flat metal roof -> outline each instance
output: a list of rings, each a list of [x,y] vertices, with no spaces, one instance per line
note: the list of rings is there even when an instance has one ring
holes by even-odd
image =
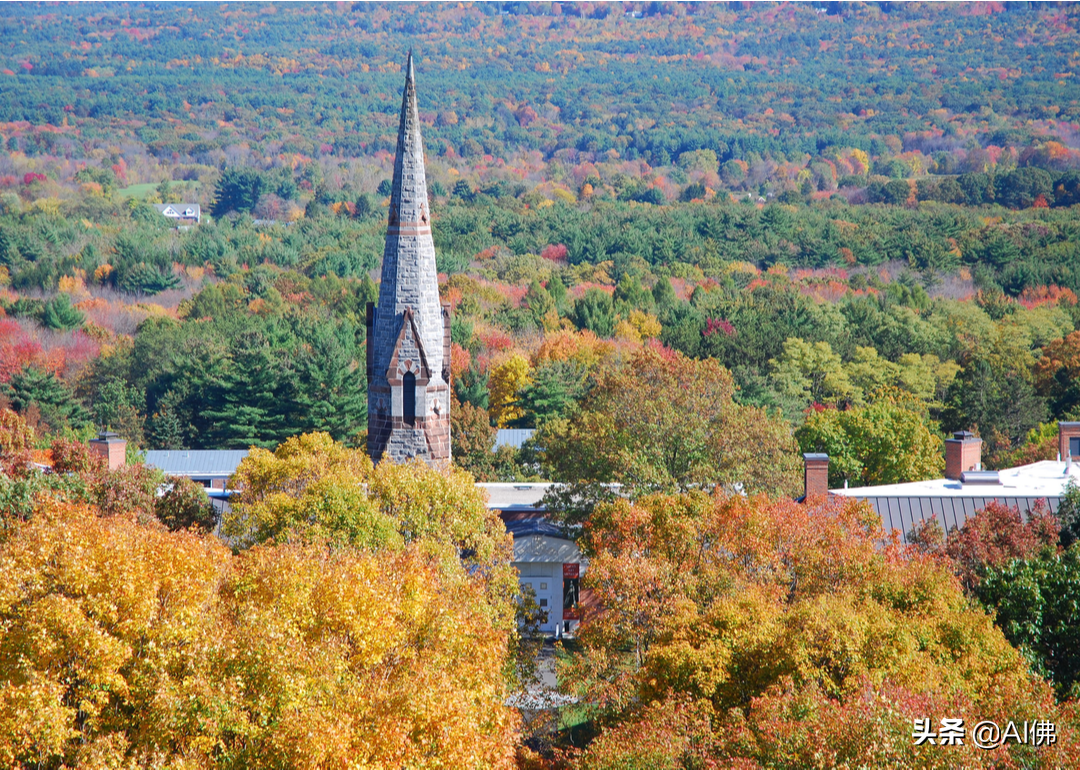
[[[498,429],[496,433],[495,446],[497,448],[505,445],[509,445],[516,449],[520,448],[523,443],[534,435],[536,429]]]
[[[169,475],[202,478],[226,478],[232,475],[240,463],[248,454],[248,450],[147,450],[145,464],[159,469]]]
[[[975,497],[999,496],[1022,497],[1060,497],[1069,478],[1080,486],[1080,464],[1073,463],[1070,474],[1066,474],[1066,462],[1040,461],[1034,463],[998,471],[999,485],[984,484],[962,484],[959,480],[937,479],[888,485],[860,487],[829,490],[832,494],[857,497],[873,496],[878,497],[892,496]]]
[[[542,483],[523,482],[519,483],[479,483],[475,485],[485,490],[488,495],[487,508],[503,511],[536,511],[545,509],[536,507],[547,490],[552,487],[552,483]]]

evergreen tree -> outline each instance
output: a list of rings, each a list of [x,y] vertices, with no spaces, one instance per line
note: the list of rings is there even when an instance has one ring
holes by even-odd
[[[984,606],[994,611],[996,623],[1010,642],[1023,652],[1038,673],[1051,681],[1061,698],[1075,698],[1080,687],[1080,607],[1076,600],[1076,587],[1080,582],[1080,546],[1075,545],[1063,553],[1048,549],[1034,559],[1015,559],[1001,567],[991,569],[976,588],[976,594]]]
[[[366,376],[362,364],[356,357],[359,348],[343,326],[333,328],[327,323],[319,323],[297,331],[305,343],[298,352],[295,361],[297,377],[296,405],[298,422],[304,432],[318,431],[327,432],[336,440],[349,444],[366,428],[367,412],[367,389]]]
[[[475,199],[476,194],[469,182],[464,179],[459,179],[455,184],[451,192],[452,197],[459,199],[466,202],[470,202]]]
[[[116,432],[137,446],[142,444],[142,419],[140,412],[143,394],[126,384],[122,379],[113,377],[104,381],[95,389],[90,407],[94,422],[99,428]]]
[[[118,281],[119,288],[129,293],[154,295],[167,290],[178,288],[183,284],[170,267],[158,267],[142,262],[124,268]]]
[[[242,212],[252,212],[266,190],[266,180],[260,172],[251,168],[232,167],[225,169],[216,185],[212,212],[215,217],[219,217],[231,211]]]
[[[201,440],[204,445],[223,448],[273,447],[295,432],[292,428],[296,405],[296,377],[291,356],[285,354],[288,347],[275,338],[281,329],[257,328],[242,332],[232,346],[228,363],[212,375],[205,394],[205,405],[197,412],[197,427],[205,424],[205,433]]]
[[[647,312],[653,310],[654,298],[647,290],[643,288],[639,279],[635,276],[626,275],[618,282],[613,295],[615,306],[620,315],[628,315],[631,310],[642,310]]]
[[[371,196],[366,193],[362,193],[356,199],[354,205],[354,216],[358,219],[365,219],[375,213],[376,209],[376,205]]]
[[[531,382],[520,390],[516,405],[525,412],[525,416],[514,422],[514,427],[536,427],[549,420],[565,418],[572,414],[586,390],[586,373],[583,368],[571,361],[553,361],[538,368],[531,373]]]
[[[545,328],[545,319],[552,313],[556,312],[556,304],[548,291],[542,286],[538,280],[533,280],[525,297],[525,301],[528,311],[536,326],[542,329]]]
[[[677,304],[678,300],[669,280],[661,276],[657,281],[652,290],[653,299],[657,310],[663,313],[669,311]]]
[[[567,288],[558,274],[552,276],[547,285],[546,289],[554,302],[557,309],[561,315],[566,308],[567,294]]]
[[[82,325],[85,320],[85,315],[71,305],[69,296],[64,293],[58,293],[50,302],[45,303],[41,317],[43,325],[51,329],[60,330],[67,330],[76,328]]]
[[[454,390],[457,397],[462,403],[468,403],[479,409],[488,409],[490,397],[487,373],[482,373],[474,365],[464,372],[454,373],[453,380]]]
[[[180,417],[177,409],[180,399],[170,390],[158,404],[158,409],[147,420],[148,446],[157,449],[168,449],[173,450],[186,449],[184,424]]]
[[[574,320],[579,329],[588,329],[603,338],[609,338],[614,334],[615,312],[611,295],[599,288],[590,288],[581,299],[577,300],[574,307]]]
[[[51,427],[58,430],[66,428],[80,430],[90,425],[90,415],[66,385],[54,375],[29,366],[11,377],[7,389],[7,394],[12,406],[17,412],[24,413],[31,407],[36,407],[44,421]]]

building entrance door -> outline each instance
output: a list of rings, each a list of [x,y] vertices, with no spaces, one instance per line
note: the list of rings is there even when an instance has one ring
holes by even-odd
[[[557,578],[552,576],[561,569],[561,564],[530,564],[521,566],[520,583],[524,593],[528,588],[533,591],[537,605],[547,615],[540,628],[547,633],[554,633],[557,625],[562,619],[562,588],[561,573]]]

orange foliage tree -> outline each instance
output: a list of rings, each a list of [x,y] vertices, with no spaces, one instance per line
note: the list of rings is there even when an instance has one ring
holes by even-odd
[[[1035,388],[1037,393],[1050,399],[1052,408],[1055,414],[1064,414],[1080,406],[1080,331],[1074,331],[1065,336],[1049,343],[1042,349],[1042,355],[1035,363],[1033,371]]]
[[[800,505],[790,500],[692,493],[601,505],[586,526],[584,544],[591,561],[585,580],[605,610],[586,620],[578,637],[583,650],[571,659],[561,675],[568,688],[591,706],[601,736],[585,751],[564,753],[560,762],[573,767],[954,767],[1075,766],[1080,754],[1075,705],[1056,706],[1050,686],[1036,678],[988,617],[969,602],[946,562],[884,538],[877,515],[858,501]],[[985,718],[1005,723],[1033,713],[1057,723],[1057,743],[1037,750],[1015,745],[984,751],[968,740],[961,746],[916,746],[912,736],[915,719],[960,718],[970,727]]]

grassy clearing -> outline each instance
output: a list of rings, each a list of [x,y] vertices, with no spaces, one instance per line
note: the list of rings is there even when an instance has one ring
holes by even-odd
[[[143,183],[129,186],[118,191],[121,196],[144,199],[156,190],[160,183]],[[178,192],[196,194],[202,184],[198,181],[175,181],[171,183],[172,191]]]

